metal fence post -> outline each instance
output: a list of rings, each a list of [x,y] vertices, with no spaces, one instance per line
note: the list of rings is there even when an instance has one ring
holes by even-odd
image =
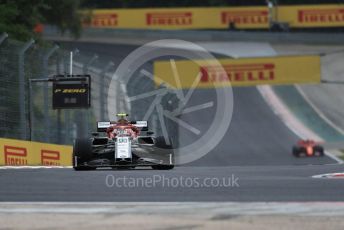
[[[71,136],[70,133],[72,129],[71,124],[71,113],[67,108],[64,112],[64,118],[65,122],[64,129],[64,142],[65,144],[70,143]],[[69,58],[66,58],[66,55],[63,54],[63,68],[65,76],[67,76],[67,74],[72,74],[69,70],[68,59],[70,62]],[[78,49],[74,49],[76,50],[72,51],[74,56],[79,53],[79,51]]]
[[[116,99],[115,97],[116,103],[116,113],[121,113],[126,112],[126,113],[130,111],[122,111],[121,101],[122,99],[121,100],[122,95],[120,91],[121,89],[121,85],[120,87],[121,82],[119,76],[116,75],[114,79],[113,79],[116,83],[115,87]]]
[[[0,44],[4,42],[8,37],[8,34],[7,33],[3,33],[0,37]]]
[[[63,129],[62,127],[61,116],[61,112],[59,109],[57,112],[57,143],[62,144],[63,144],[64,140],[62,140],[63,132],[65,133],[64,136],[66,136],[66,129]],[[56,56],[56,74],[59,75],[61,74],[61,67],[60,52],[58,52]],[[66,119],[66,116],[65,117]],[[66,120],[65,121],[66,123]]]
[[[18,59],[18,69],[19,89],[19,103],[20,119],[21,139],[25,139],[27,138],[26,119],[26,115],[25,117],[26,112],[25,105],[25,94],[26,90],[25,85],[25,61],[24,63],[25,57],[25,52],[34,44],[34,40],[32,38],[31,40],[24,44],[24,46],[19,50]]]
[[[64,118],[65,122],[64,127],[64,141],[65,145],[70,139],[70,129],[71,131],[70,123],[71,125],[70,116],[70,112],[67,108],[65,111],[64,109]],[[65,54],[65,53],[62,54],[63,62],[63,67],[64,75],[67,76],[67,74],[71,74],[68,71],[68,62],[67,64],[68,59]]]
[[[87,132],[89,132],[89,111],[88,109],[84,109],[80,114],[80,122],[78,125],[78,130],[77,132],[79,137],[85,137]],[[90,66],[98,59],[98,55],[96,54],[94,54],[90,60],[83,65],[83,72],[84,74],[88,74],[89,66]]]
[[[49,113],[49,100],[48,95],[49,97],[48,88],[48,83],[46,82],[44,82],[44,90],[43,94],[44,106],[44,122],[45,128],[47,128],[49,130],[51,125]],[[46,78],[48,77],[48,68],[49,62],[48,64],[49,59],[58,48],[59,50],[59,46],[57,45],[56,45],[46,53],[43,58],[43,77]],[[44,138],[45,141],[49,142],[51,138],[51,136],[50,132],[48,132],[48,136],[47,134]]]
[[[100,97],[100,118],[103,122],[105,119],[105,83],[104,85],[106,78],[106,74],[110,69],[111,68],[115,66],[115,65],[111,60],[105,67],[100,74],[100,78],[101,76],[99,87],[100,87],[99,91]]]
[[[98,59],[98,55],[96,54],[94,54],[92,58],[87,62],[83,65],[83,72],[84,74],[88,74],[88,71],[89,67],[92,63]]]

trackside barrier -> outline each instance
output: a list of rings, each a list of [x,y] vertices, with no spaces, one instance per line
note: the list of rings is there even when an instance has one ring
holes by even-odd
[[[242,29],[269,29],[269,20],[288,24],[290,28],[325,27],[344,27],[344,4],[330,4],[328,5],[309,5],[287,6],[281,6],[275,7],[272,11],[266,6],[240,7],[227,7],[171,8],[137,9],[101,9],[90,11],[81,11],[86,15],[92,16],[90,18],[86,17],[83,23],[85,27],[103,28],[138,29],[227,29],[231,23],[235,28]]]
[[[287,6],[279,7],[277,13],[278,11],[278,22],[284,22],[288,23],[291,28],[301,28],[324,27],[344,27],[344,4],[338,4],[336,5],[315,5]]]
[[[211,60],[183,60],[175,61],[177,71],[179,75],[181,88],[188,88],[192,87],[201,88],[208,88],[232,86],[251,86],[263,84],[275,85],[278,84],[314,83],[319,83],[321,78],[320,55],[314,55],[312,56],[289,56],[279,57],[257,58],[229,59],[218,59],[220,64],[216,64]],[[167,83],[171,87],[178,88],[174,74],[174,69],[169,61],[155,61],[154,66],[155,85],[160,85],[162,81]]]
[[[0,165],[13,166],[72,166],[72,146],[50,144],[35,142],[17,140],[0,138]]]
[[[268,9],[265,7],[242,7],[230,8],[226,7],[222,8],[210,8],[170,8],[148,9],[120,9],[98,10],[93,10],[91,13],[92,16],[90,21],[85,20],[84,25],[85,26],[100,28],[155,29],[220,29],[228,28],[230,21],[236,21],[236,28],[256,28],[254,29],[268,28]]]

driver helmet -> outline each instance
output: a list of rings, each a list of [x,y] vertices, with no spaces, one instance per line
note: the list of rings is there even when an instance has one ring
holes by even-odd
[[[116,114],[117,118],[118,118],[117,123],[117,124],[121,125],[125,125],[129,124],[129,121],[127,120],[128,114],[122,113],[118,113],[120,114]]]

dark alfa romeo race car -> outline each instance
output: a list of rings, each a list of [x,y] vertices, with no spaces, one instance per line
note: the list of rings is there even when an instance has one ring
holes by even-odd
[[[316,142],[312,140],[299,140],[297,143],[297,145],[293,146],[293,155],[296,157],[303,157],[301,156],[307,157],[320,156],[324,156],[324,148]]]
[[[119,119],[117,122],[111,121],[97,122],[97,133],[93,133],[91,138],[77,139],[75,140],[73,148],[73,168],[76,170],[92,170],[101,167],[110,167],[116,169],[133,169],[138,166],[148,166],[154,169],[167,170],[174,168],[174,154],[171,140],[167,145],[164,137],[162,136],[155,137],[153,132],[148,131],[148,126],[147,121],[133,121],[129,122],[126,118],[127,114],[118,114]]]

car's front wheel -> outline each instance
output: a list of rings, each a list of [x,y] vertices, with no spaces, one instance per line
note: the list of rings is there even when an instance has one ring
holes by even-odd
[[[88,170],[93,170],[97,168],[85,165],[84,164],[84,163],[89,161],[92,157],[92,141],[89,139],[83,138],[82,140],[81,138],[75,140],[73,148],[73,156],[72,160],[73,164],[73,169],[77,171]]]
[[[157,170],[170,170],[174,168],[174,165],[154,165],[153,164],[152,169]]]

